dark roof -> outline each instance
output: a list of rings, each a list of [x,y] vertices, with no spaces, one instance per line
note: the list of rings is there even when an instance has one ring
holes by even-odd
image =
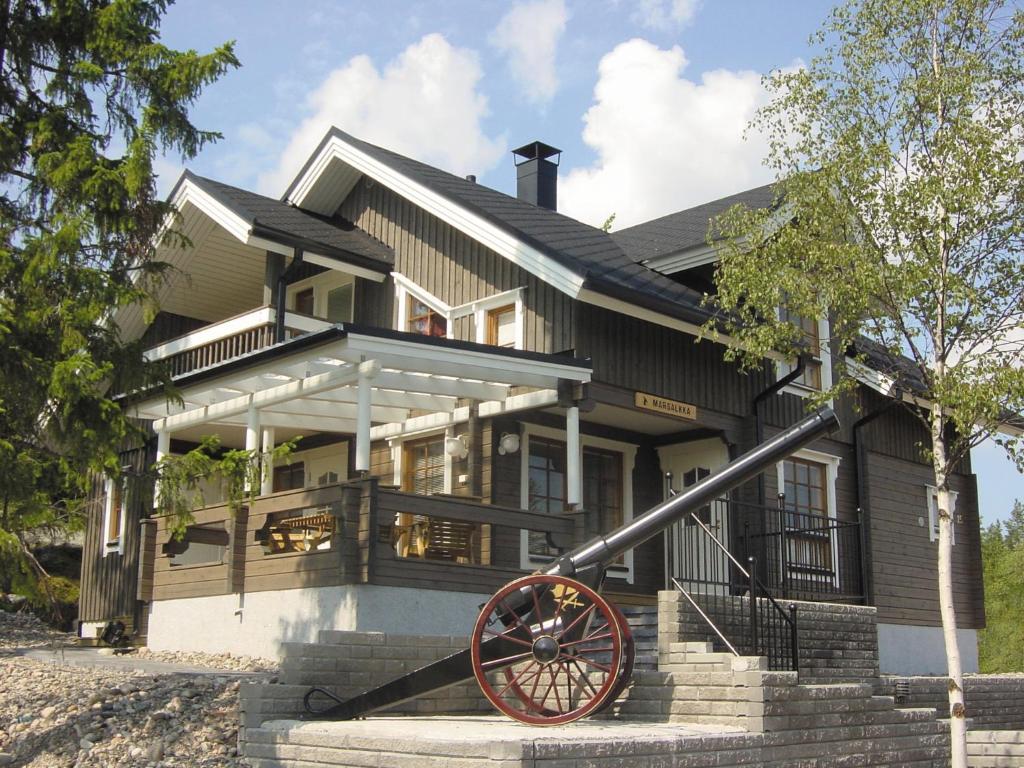
[[[911,359],[901,354],[893,354],[876,341],[860,336],[853,342],[852,356],[861,359],[866,365],[874,370],[891,377],[909,394],[925,396],[929,395],[928,385],[922,377],[920,367]]]
[[[545,208],[538,207],[495,190],[355,138],[333,127],[323,142],[339,137],[380,162],[427,187],[436,193],[474,212],[519,240],[528,244],[584,279],[586,287],[697,324],[703,323],[710,315],[700,306],[702,295],[634,262],[606,232]]]
[[[185,171],[180,183],[187,178],[249,224],[254,235],[292,247],[305,248],[322,255],[333,257],[381,272],[387,273],[394,262],[393,251],[340,217],[328,218],[299,208],[284,202],[235,187]]]
[[[775,189],[773,184],[768,184],[665,216],[612,233],[612,237],[632,260],[639,262],[707,244],[710,221],[734,205],[741,204],[753,209],[771,207],[775,202]]]

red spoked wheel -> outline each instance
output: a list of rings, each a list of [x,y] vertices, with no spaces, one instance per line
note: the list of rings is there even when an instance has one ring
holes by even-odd
[[[484,695],[498,710],[521,722],[537,725],[557,725],[577,720],[602,708],[610,697],[624,686],[622,675],[626,662],[624,635],[628,630],[620,621],[620,613],[592,589],[569,578],[537,574],[513,581],[497,592],[483,608],[472,633],[470,643],[474,675]]]

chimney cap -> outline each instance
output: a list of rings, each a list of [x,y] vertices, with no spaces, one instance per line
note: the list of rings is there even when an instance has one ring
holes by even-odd
[[[552,146],[539,141],[534,141],[512,151],[512,153],[522,159],[522,162],[537,159],[547,159],[555,155],[559,155],[559,159],[553,162],[556,166],[560,159],[561,150]],[[516,165],[521,164],[517,160]]]

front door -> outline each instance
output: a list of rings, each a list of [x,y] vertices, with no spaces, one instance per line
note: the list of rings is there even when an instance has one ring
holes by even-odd
[[[666,588],[674,588],[671,581],[673,577],[679,580],[688,591],[724,595],[729,593],[730,568],[727,556],[713,539],[712,534],[725,548],[729,547],[729,522],[728,505],[722,501],[715,501],[689,515],[666,531]],[[662,470],[665,477],[665,496],[695,484],[729,462],[727,446],[719,439],[713,438],[659,447],[658,451]]]

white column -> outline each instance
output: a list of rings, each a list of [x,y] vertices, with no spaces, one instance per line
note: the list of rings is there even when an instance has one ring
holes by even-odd
[[[582,500],[581,451],[579,417],[579,408],[574,406],[567,409],[566,418],[567,479],[567,504],[572,505],[579,505]]]
[[[272,454],[275,444],[275,430],[271,427],[265,427],[262,431],[262,474],[261,495],[267,495],[273,492],[273,474],[274,466]]]
[[[251,453],[259,451],[260,445],[260,433],[259,412],[254,405],[250,403],[247,414],[247,420],[245,436],[245,450]],[[246,491],[251,490],[247,482],[246,487]]]
[[[158,463],[170,453],[170,438],[171,434],[169,430],[162,430],[157,432],[157,444],[155,461]],[[159,508],[160,498],[160,483],[158,478],[155,485],[153,503],[155,509]]]
[[[371,421],[372,389],[372,378],[381,370],[378,361],[366,361],[359,364],[357,399],[357,423],[355,469],[357,473],[369,472],[370,466],[370,457],[371,441],[370,437]]]

